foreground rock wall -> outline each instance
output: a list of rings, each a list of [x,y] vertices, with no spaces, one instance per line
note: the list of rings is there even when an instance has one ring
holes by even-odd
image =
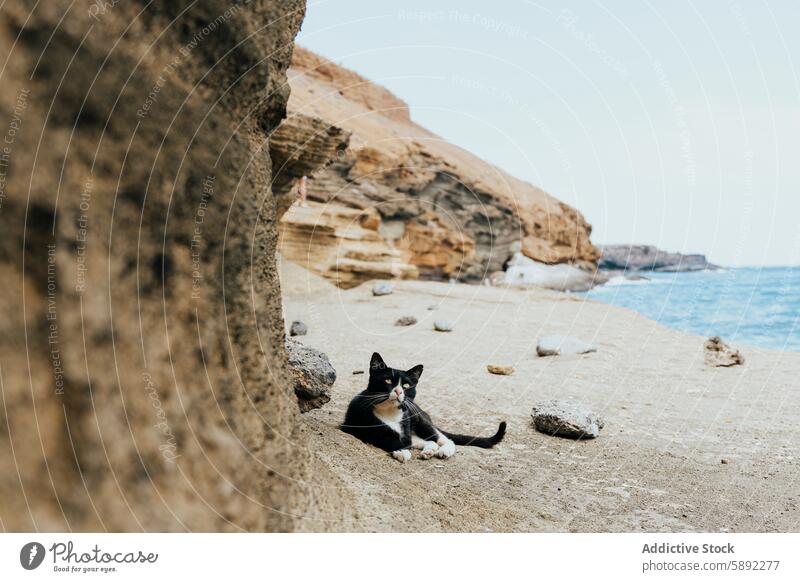
[[[502,268],[515,251],[521,250],[527,257],[546,264],[569,263],[592,270],[600,252],[590,242],[591,228],[580,213],[537,188],[513,177],[411,122],[407,105],[386,90],[349,71],[298,47],[289,74],[292,89],[289,119],[311,117],[350,133],[348,148],[340,151],[334,160],[309,174],[309,198],[329,205],[360,209],[375,208],[381,216],[380,233],[390,244],[402,249],[410,264],[419,268],[422,277],[479,280]],[[297,147],[311,142],[298,130]],[[283,219],[286,224],[293,220],[291,213]],[[421,233],[430,235],[422,245]],[[306,253],[312,267],[315,257]]]
[[[0,107],[7,141],[0,165],[0,275],[6,286],[0,306],[0,378],[3,396],[0,414],[0,513],[4,530],[288,530],[326,527],[312,519],[322,510],[329,518],[348,502],[341,491],[334,500],[309,488],[326,482],[326,471],[314,466],[287,373],[279,282],[275,270],[277,221],[267,137],[284,116],[288,90],[285,73],[305,7],[301,0],[175,1],[154,5],[138,0],[110,4],[76,0],[9,0],[0,13],[0,47],[9,58],[0,82]]]

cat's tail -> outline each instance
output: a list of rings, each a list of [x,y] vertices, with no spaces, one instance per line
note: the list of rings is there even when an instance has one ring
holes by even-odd
[[[464,446],[473,446],[483,448],[491,448],[502,441],[505,435],[506,429],[506,422],[502,420],[496,433],[490,437],[480,437],[465,435],[455,434],[444,431],[440,429],[440,431],[457,445]]]

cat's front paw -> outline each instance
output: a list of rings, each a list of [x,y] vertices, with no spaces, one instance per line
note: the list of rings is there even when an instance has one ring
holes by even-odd
[[[395,451],[391,453],[394,458],[400,462],[404,462],[409,461],[412,457],[411,452],[407,449],[403,449]]]
[[[452,457],[454,455],[456,450],[454,442],[449,440],[439,446],[436,452],[436,456],[444,459]]]
[[[439,445],[432,441],[426,441],[420,453],[419,458],[425,460],[432,458],[437,452],[439,449]]]

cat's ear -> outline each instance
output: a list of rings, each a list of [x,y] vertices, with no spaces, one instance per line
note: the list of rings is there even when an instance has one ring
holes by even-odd
[[[415,384],[418,381],[423,371],[423,365],[417,365],[405,372],[407,373],[405,374],[414,379]]]
[[[379,353],[376,352],[372,354],[370,365],[370,371],[371,373],[375,371],[384,370],[386,369],[386,365]]]

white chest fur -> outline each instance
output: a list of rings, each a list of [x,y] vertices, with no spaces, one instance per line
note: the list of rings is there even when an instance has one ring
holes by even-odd
[[[377,405],[373,409],[375,416],[383,423],[402,436],[402,431],[401,422],[403,417],[403,413],[402,409],[398,408],[396,402],[392,401],[387,401]]]

